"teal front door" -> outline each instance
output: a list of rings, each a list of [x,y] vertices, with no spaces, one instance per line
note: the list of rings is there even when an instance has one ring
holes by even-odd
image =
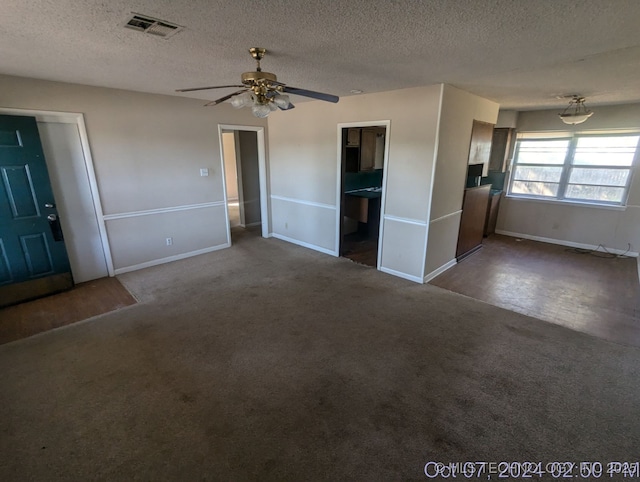
[[[73,283],[55,202],[35,118],[19,116],[0,116],[0,306],[5,306],[71,288]]]

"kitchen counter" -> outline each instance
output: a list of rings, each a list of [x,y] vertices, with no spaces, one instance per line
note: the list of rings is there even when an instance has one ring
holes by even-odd
[[[343,194],[347,195],[359,197],[363,198],[372,199],[380,198],[382,194],[382,188],[365,188],[349,191],[347,191]]]
[[[356,220],[361,224],[359,230],[368,232],[370,236],[376,236],[379,228],[380,210],[382,191],[381,187],[368,187],[366,188],[356,189],[344,192],[344,197],[343,214],[347,217]]]

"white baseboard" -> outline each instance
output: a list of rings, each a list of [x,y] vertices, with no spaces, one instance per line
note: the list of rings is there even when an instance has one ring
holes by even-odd
[[[270,236],[280,240],[294,244],[326,254],[337,257],[338,256],[335,251],[324,248],[313,244],[307,243],[302,241],[287,237],[277,233],[271,233]]]
[[[440,267],[426,275],[424,278],[424,283],[427,283],[439,275],[457,264],[457,260],[454,258]]]
[[[224,244],[176,255],[164,258],[154,260],[126,267],[115,269],[115,275],[118,275],[133,271],[183,259],[207,253],[230,247],[232,244],[226,243]]]
[[[424,283],[423,278],[394,270],[389,268],[384,267],[380,267],[379,270],[385,273],[411,281],[422,284]]]
[[[543,237],[501,230],[496,230],[495,233],[501,235],[526,239],[536,241],[559,245],[576,248],[592,250],[596,250],[599,246],[581,243],[577,243],[569,241]],[[625,255],[631,257],[638,257],[640,253],[636,252],[628,251],[608,247],[605,249],[614,254]]]

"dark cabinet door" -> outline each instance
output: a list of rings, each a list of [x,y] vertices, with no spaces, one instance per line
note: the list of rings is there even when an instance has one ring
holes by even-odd
[[[513,129],[507,128],[494,128],[493,134],[489,164],[489,170],[503,172],[506,168],[506,161],[508,157],[511,140],[512,132]]]
[[[484,185],[479,187],[465,189],[456,256],[458,260],[462,259],[481,247],[483,238],[488,205],[491,185]]]

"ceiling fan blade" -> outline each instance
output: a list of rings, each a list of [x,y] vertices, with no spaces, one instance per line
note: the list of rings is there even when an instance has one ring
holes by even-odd
[[[289,103],[287,107],[282,107],[278,106],[279,109],[284,111],[293,109],[294,108],[295,108],[294,104],[290,103]]]
[[[317,92],[298,88],[289,86],[283,86],[283,92],[307,97],[325,101],[335,103],[339,102],[339,97],[334,95]]]
[[[235,92],[231,94],[229,94],[218,99],[204,104],[204,107],[217,105],[233,97],[242,93],[246,92],[248,89],[245,88],[243,89]]]
[[[243,85],[226,85],[222,86],[217,86],[203,87],[193,88],[181,89],[177,89],[176,92],[187,92],[203,90],[217,89],[224,88],[235,88],[246,87]]]

